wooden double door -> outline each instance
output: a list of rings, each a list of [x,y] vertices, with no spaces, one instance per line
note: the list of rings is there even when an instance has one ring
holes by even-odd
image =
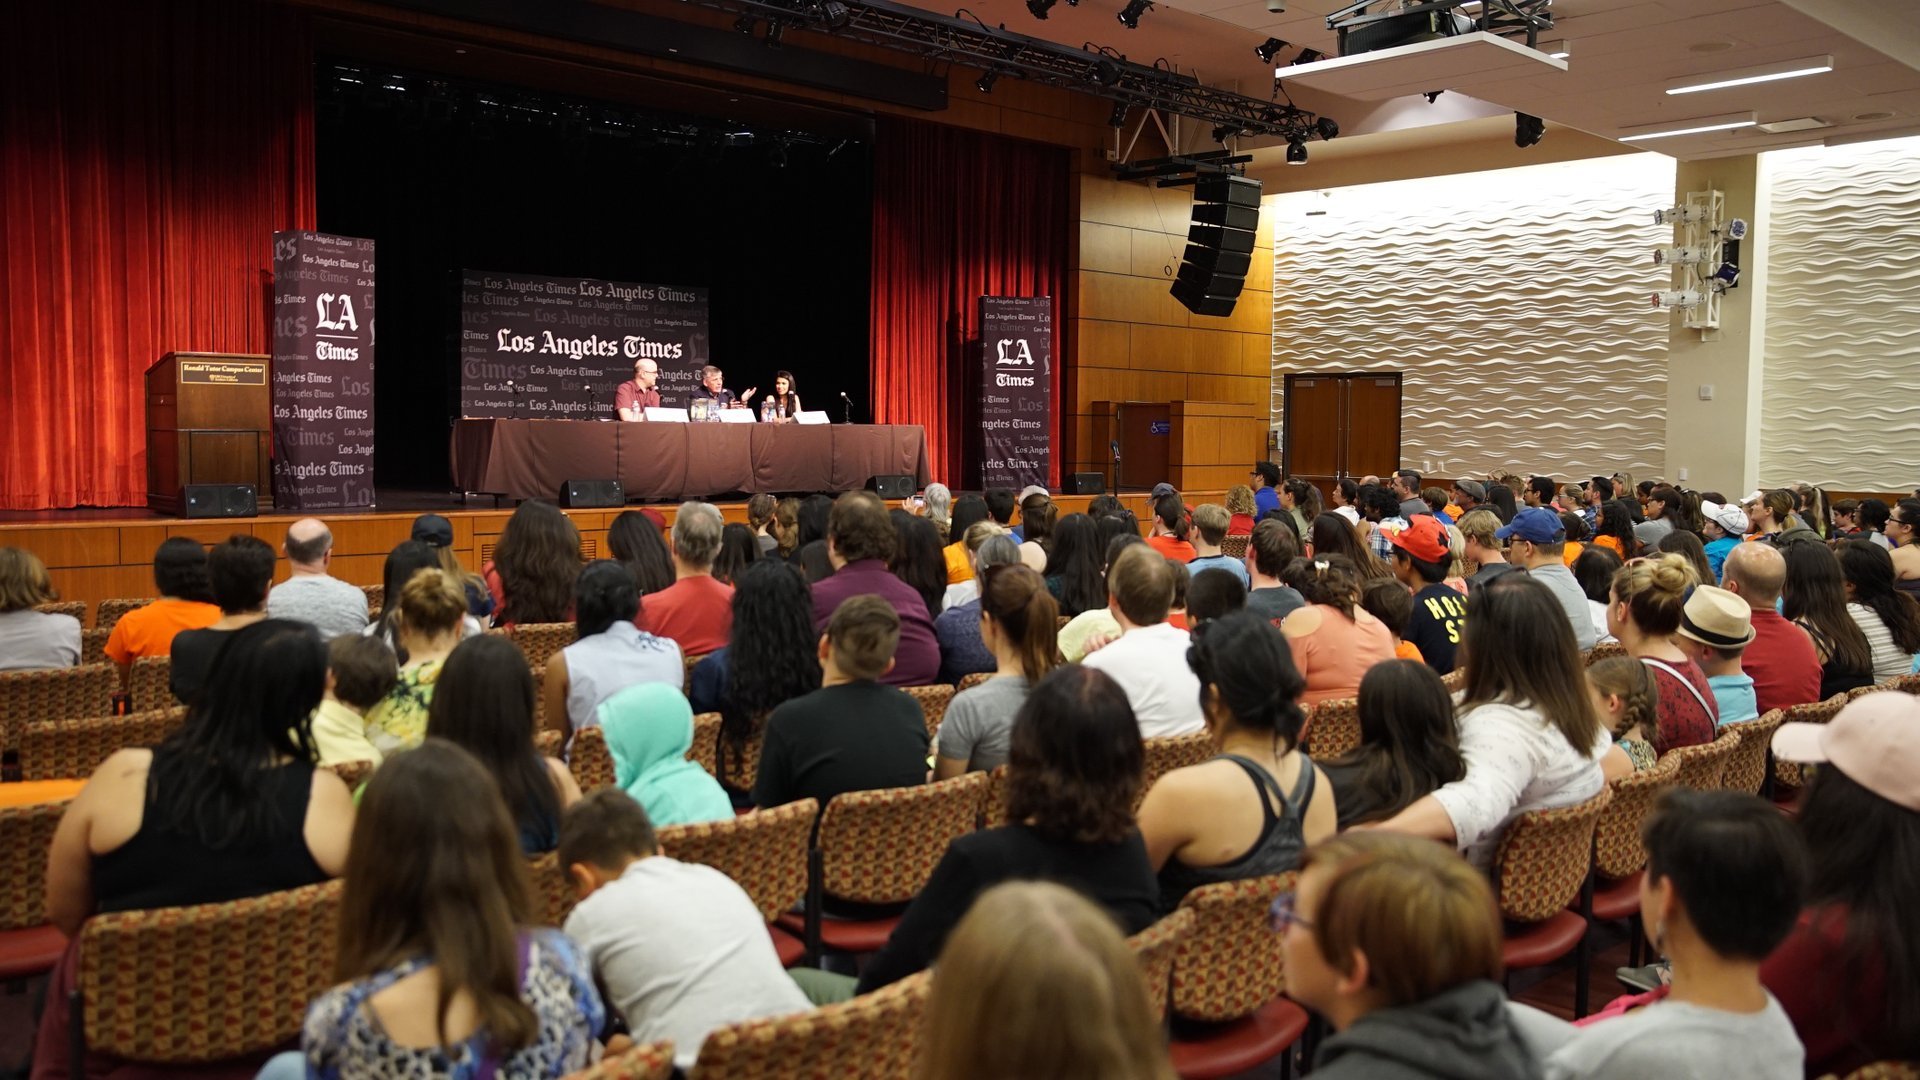
[[[1340,479],[1371,474],[1384,478],[1400,467],[1401,402],[1402,380],[1401,373],[1290,374],[1284,377],[1282,467],[1285,474],[1307,479],[1328,493]]]

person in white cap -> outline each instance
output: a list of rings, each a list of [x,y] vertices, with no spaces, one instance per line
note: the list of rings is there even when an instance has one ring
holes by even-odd
[[[1920,912],[1913,900],[1920,892],[1920,697],[1883,691],[1850,702],[1829,724],[1789,723],[1776,732],[1771,749],[1779,760],[1819,764],[1801,799],[1796,820],[1811,852],[1811,878],[1805,907],[1794,930],[1762,965],[1761,979],[1786,1010],[1806,1048],[1806,1076],[1844,1075],[1872,1061],[1920,1059]]]
[[[1707,678],[1718,706],[1718,726],[1756,719],[1759,715],[1753,679],[1742,670],[1742,654],[1754,638],[1750,606],[1736,594],[1715,586],[1696,586],[1685,602],[1674,643],[1698,665]]]
[[[1743,540],[1750,526],[1747,514],[1737,505],[1703,501],[1701,508],[1706,556],[1716,583],[1721,579],[1724,563],[1728,553]]]

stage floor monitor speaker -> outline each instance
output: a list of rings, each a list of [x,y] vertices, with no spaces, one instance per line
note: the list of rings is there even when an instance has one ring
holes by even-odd
[[[915,489],[915,477],[903,474],[878,474],[870,478],[866,487],[884,499],[903,499],[913,496]]]
[[[1075,472],[1066,477],[1065,493],[1073,495],[1093,495],[1104,494],[1106,490],[1103,474],[1096,472]]]
[[[221,484],[189,484],[183,486],[180,513],[182,517],[226,518],[253,517],[258,515],[257,491],[253,485],[225,483]]]
[[[623,487],[617,479],[573,479],[566,482],[559,491],[558,501],[562,508],[616,508],[625,506],[625,497]]]

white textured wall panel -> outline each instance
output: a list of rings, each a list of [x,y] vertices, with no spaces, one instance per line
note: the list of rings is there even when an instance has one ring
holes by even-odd
[[[1768,304],[1760,475],[1768,485],[1803,481],[1841,490],[1903,490],[1920,480],[1920,160],[1920,138],[1775,154],[1765,160],[1771,178]]]
[[[1652,211],[1671,202],[1675,176],[1672,158],[1640,155],[1276,196],[1268,202],[1275,219],[1273,423],[1281,423],[1283,376],[1291,372],[1403,371],[1402,441],[1404,462],[1439,476],[1474,475],[1505,466],[1579,478],[1624,468],[1644,477],[1664,472],[1668,315],[1650,310],[1645,297],[1667,279],[1650,264],[1651,248],[1669,241],[1670,229],[1653,225]]]

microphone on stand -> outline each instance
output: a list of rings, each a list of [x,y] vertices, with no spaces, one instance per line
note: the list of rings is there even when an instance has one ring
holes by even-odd
[[[510,379],[505,383],[510,395],[512,414],[514,418],[522,418],[519,413],[519,399],[515,381]]]
[[[848,395],[843,390],[839,395],[842,399],[844,404],[843,417],[843,423],[851,424],[851,414],[852,402]]]

